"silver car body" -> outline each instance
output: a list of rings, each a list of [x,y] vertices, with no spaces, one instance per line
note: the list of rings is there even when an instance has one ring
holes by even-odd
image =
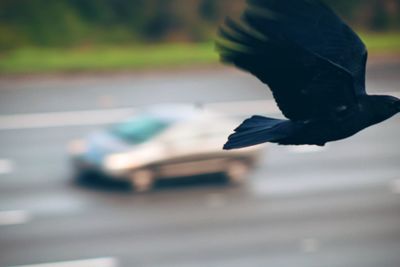
[[[172,123],[165,129],[148,140],[139,144],[132,145],[106,132],[94,133],[91,138],[73,141],[70,145],[70,153],[77,167],[81,169],[93,169],[115,179],[129,179],[132,173],[142,169],[150,170],[158,178],[189,176],[201,174],[226,172],[232,162],[243,162],[249,167],[255,164],[259,158],[262,147],[258,146],[234,151],[223,151],[222,147],[227,137],[238,123],[238,121],[214,112],[185,105],[170,105],[166,106],[156,107],[148,109],[142,113],[164,120],[168,120]],[[90,150],[99,150],[99,146],[103,148],[103,152],[97,154]]]

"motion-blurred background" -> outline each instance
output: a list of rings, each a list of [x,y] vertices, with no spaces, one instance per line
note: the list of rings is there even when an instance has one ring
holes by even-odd
[[[99,161],[95,168],[103,169],[104,152],[89,153],[89,143],[95,139],[97,146],[107,147],[108,153],[121,144],[107,130],[121,120],[130,118],[149,106],[156,110],[170,106],[174,118],[183,115],[176,107],[189,106],[200,112],[210,111],[218,113],[218,120],[211,120],[217,126],[199,127],[209,120],[188,120],[192,142],[180,146],[188,153],[179,160],[192,160],[201,154],[198,149],[207,149],[205,136],[228,121],[240,120],[252,114],[280,116],[271,94],[263,85],[250,75],[220,65],[212,43],[218,26],[226,15],[239,15],[245,1],[228,0],[0,0],[0,266],[93,266],[100,267],[135,266],[210,266],[355,267],[400,267],[400,120],[399,115],[348,140],[330,144],[326,148],[268,146],[261,149],[259,163],[246,172],[246,182],[238,186],[226,183],[224,175],[187,176],[182,179],[164,180],[147,193],[133,192],[129,183],[104,181],[76,182],[70,149],[86,152]],[[368,89],[370,93],[400,95],[400,0],[326,0],[361,36],[369,48]],[[174,163],[172,170],[195,170],[200,174],[199,167]],[[143,156],[135,154],[138,162],[149,155],[149,150],[142,150]],[[210,161],[203,159],[201,171],[210,165]],[[201,137],[195,134],[205,129],[209,130]],[[122,157],[118,157],[114,163],[120,166]],[[138,129],[135,124],[128,127],[129,131]],[[168,142],[169,150],[178,151]],[[215,151],[206,157],[215,158]],[[155,143],[149,138],[150,148]]]
[[[196,64],[217,62],[217,58],[212,48],[212,42],[217,26],[226,15],[238,15],[243,6],[243,0],[192,0],[188,1],[182,0],[87,0],[83,1],[65,0],[54,1],[38,0],[1,0],[0,5],[0,73],[67,71],[114,69],[141,69],[146,67]],[[359,31],[371,49],[375,51],[391,51],[399,49],[400,11],[400,0],[327,0],[326,2],[339,12],[341,16]]]

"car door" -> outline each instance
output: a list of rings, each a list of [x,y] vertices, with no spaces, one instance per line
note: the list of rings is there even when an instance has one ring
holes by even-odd
[[[224,160],[217,156],[222,152],[223,154],[222,147],[223,143],[217,141],[212,133],[210,133],[210,126],[207,122],[201,121],[193,121],[178,126],[171,130],[162,138],[168,158],[160,166],[160,171],[163,176],[182,176],[199,174],[204,173],[216,172],[223,168]]]

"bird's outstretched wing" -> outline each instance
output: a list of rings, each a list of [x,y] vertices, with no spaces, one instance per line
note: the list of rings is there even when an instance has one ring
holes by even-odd
[[[366,48],[358,36],[327,7],[318,0],[248,0],[248,6],[241,19],[236,21],[228,19],[220,29],[217,41],[217,47],[224,62],[230,63],[250,72],[269,85],[280,108],[286,117],[293,120],[306,120],[329,116],[356,103],[357,95],[365,94],[364,86],[365,80],[365,67],[367,56]]]

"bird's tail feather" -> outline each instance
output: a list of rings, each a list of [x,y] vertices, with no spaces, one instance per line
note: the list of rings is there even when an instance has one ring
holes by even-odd
[[[239,127],[235,129],[235,133],[229,136],[228,142],[224,145],[224,149],[227,150],[242,148],[256,145],[267,142],[280,143],[281,140],[286,138],[293,134],[294,127],[292,121],[264,117],[260,116],[254,116],[249,119],[245,120]]]

